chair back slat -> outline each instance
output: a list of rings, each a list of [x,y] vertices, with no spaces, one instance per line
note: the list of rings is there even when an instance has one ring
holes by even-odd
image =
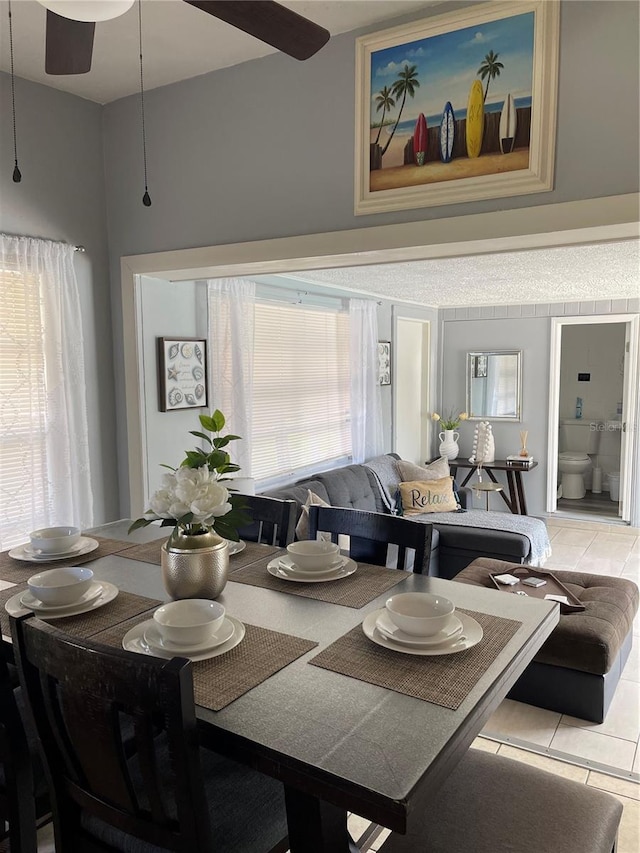
[[[386,566],[389,561],[389,544],[398,546],[397,569],[407,569],[407,549],[413,551],[413,569],[415,573],[428,574],[433,528],[431,524],[412,520],[402,517],[348,508],[313,506],[309,506],[309,539],[316,539],[319,532],[330,533],[332,542],[337,542],[339,534],[350,536],[349,553],[353,560]]]
[[[242,495],[248,513],[252,518],[252,523],[238,530],[241,539],[282,547],[285,547],[294,540],[297,505],[294,500],[283,500],[262,495]]]
[[[64,849],[82,849],[83,828],[80,822],[81,811],[90,814],[145,842],[178,851],[208,850],[211,842],[208,815],[200,768],[190,661],[178,658],[171,660],[142,656],[72,638],[31,616],[11,620],[13,638],[21,679],[33,720],[41,741],[53,796],[53,809],[60,822]]]

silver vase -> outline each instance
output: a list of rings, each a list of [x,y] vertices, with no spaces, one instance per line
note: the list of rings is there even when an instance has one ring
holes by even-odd
[[[186,534],[176,528],[170,538],[161,548],[161,562],[164,587],[171,599],[199,598],[214,599],[220,595],[227,582],[229,565],[229,554],[227,541],[211,530],[196,534]]]

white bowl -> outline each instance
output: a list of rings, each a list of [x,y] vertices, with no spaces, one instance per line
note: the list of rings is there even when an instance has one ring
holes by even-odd
[[[31,546],[34,551],[38,551],[44,554],[58,554],[68,552],[80,539],[81,533],[77,527],[67,526],[57,526],[59,527],[43,528],[35,531],[30,534],[30,540]]]
[[[330,565],[336,561],[339,555],[339,548],[338,544],[322,540],[302,540],[290,544],[286,547],[289,555],[295,564],[302,570],[322,570],[327,569]]]
[[[442,596],[426,593],[402,593],[390,597],[386,603],[386,609],[389,617],[399,629],[413,636],[432,636],[447,626],[455,610],[453,602]]]
[[[225,607],[220,603],[205,599],[184,599],[167,603],[158,608],[153,614],[153,618],[162,637],[176,645],[195,646],[210,639],[222,625],[225,615]]]
[[[80,598],[89,588],[93,579],[93,571],[87,568],[79,567],[59,567],[36,574],[29,578],[27,582],[29,590],[33,596],[45,604],[58,606],[72,604]]]

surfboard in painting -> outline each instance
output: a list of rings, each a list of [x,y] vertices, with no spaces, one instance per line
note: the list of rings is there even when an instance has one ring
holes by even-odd
[[[502,108],[499,126],[500,146],[503,154],[511,153],[514,147],[517,123],[517,114],[513,97],[511,93],[508,93]]]
[[[414,157],[416,163],[419,167],[425,164],[427,147],[427,123],[424,114],[420,113],[416,122],[413,139]]]
[[[469,158],[477,158],[480,154],[484,130],[484,99],[481,80],[475,79],[472,85],[469,94],[467,107],[466,128],[466,142],[467,154]]]
[[[446,101],[441,120],[439,136],[440,154],[441,160],[446,163],[451,162],[455,135],[455,115],[450,101]]]

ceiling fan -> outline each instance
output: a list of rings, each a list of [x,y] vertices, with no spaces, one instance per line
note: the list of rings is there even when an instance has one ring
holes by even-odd
[[[183,0],[188,4],[245,32],[298,60],[304,60],[312,56],[329,40],[330,34],[327,30],[272,0]],[[45,71],[52,75],[86,74],[91,68],[94,35],[96,22],[116,17],[127,11],[135,0],[38,0],[47,10]]]

